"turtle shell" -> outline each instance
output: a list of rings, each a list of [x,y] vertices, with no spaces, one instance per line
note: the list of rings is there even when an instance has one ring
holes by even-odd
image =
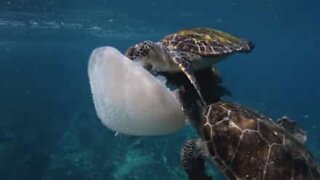
[[[290,133],[267,117],[245,107],[233,103],[223,102],[218,102],[207,107],[204,112],[200,125],[200,136],[204,141],[210,158],[225,175],[228,179],[279,179],[283,180],[296,179],[320,179],[320,167],[315,160],[311,153],[307,151],[303,144],[296,140]]]
[[[250,52],[253,50],[254,46],[252,42],[236,37],[222,31],[210,28],[193,28],[179,31],[173,34],[171,34],[163,38],[160,42],[170,50],[181,51],[192,53],[205,57],[206,56],[221,56],[229,54],[235,52]]]

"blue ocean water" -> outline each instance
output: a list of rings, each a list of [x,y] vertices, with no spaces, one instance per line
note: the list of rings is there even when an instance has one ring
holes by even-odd
[[[0,4],[0,133],[0,179],[7,180],[41,179],[50,180],[76,179],[81,180],[146,179],[163,180],[187,179],[181,167],[179,158],[180,148],[186,140],[196,136],[192,128],[188,127],[174,134],[161,137],[136,137],[121,135],[115,137],[114,133],[102,126],[94,111],[87,74],[87,65],[90,52],[97,46],[111,45],[123,51],[132,44],[146,39],[155,41],[168,34],[184,28],[193,27],[214,27],[251,40],[256,44],[256,49],[249,55],[237,55],[218,65],[226,86],[232,91],[233,96],[228,99],[251,107],[275,119],[285,115],[295,120],[308,134],[307,147],[320,159],[320,113],[319,108],[320,94],[320,63],[319,59],[320,45],[320,2],[316,0],[302,1],[296,0],[290,1],[262,0],[258,1],[210,0],[189,1],[185,0],[169,0],[155,1],[146,0],[134,1],[96,0],[92,1],[80,0],[2,0]],[[218,179],[222,179],[221,175],[211,166],[211,171]]]

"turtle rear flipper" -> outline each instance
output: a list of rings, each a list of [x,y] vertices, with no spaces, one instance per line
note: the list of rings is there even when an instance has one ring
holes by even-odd
[[[282,127],[288,131],[288,132],[292,134],[295,139],[302,144],[304,144],[307,140],[307,136],[306,132],[297,125],[297,123],[289,119],[288,117],[284,116],[278,120],[277,123]]]
[[[224,96],[232,96],[232,92],[226,87],[222,85],[222,79],[219,74],[215,68],[208,68],[204,69],[195,71],[195,75],[196,79],[201,80],[203,80],[198,82],[200,87],[201,87],[201,92],[206,101],[207,104],[211,104],[220,100]]]
[[[214,80],[215,78],[215,83],[217,84],[221,84],[222,82],[222,78],[220,72],[213,66],[212,65],[210,72],[211,70],[211,75]]]
[[[175,53],[171,53],[172,55],[172,59],[173,63],[175,63],[181,70],[189,80],[190,82],[193,86],[197,92],[203,105],[206,105],[206,102],[202,95],[200,87],[195,77],[194,72],[192,67],[191,62],[185,54],[181,52],[182,53],[173,52]]]
[[[212,180],[212,177],[206,175],[205,170],[205,162],[199,150],[196,145],[196,140],[190,140],[186,142],[181,151],[181,162],[184,169],[188,176],[188,179],[191,180]]]

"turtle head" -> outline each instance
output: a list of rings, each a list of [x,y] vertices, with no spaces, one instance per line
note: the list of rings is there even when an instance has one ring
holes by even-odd
[[[144,65],[146,68],[150,66],[152,66],[152,59],[155,59],[157,55],[157,44],[151,41],[144,41],[140,43],[139,43],[128,48],[125,54],[127,57],[133,61],[142,61]]]

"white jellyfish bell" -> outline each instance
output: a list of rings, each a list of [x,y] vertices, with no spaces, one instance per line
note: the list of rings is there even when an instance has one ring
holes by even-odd
[[[88,65],[88,72],[95,110],[99,118],[105,126],[114,131],[125,134],[132,135],[162,135],[174,132],[181,128],[185,123],[185,118],[180,103],[175,95],[163,84],[142,67],[130,60],[116,49],[112,47],[103,47],[93,50]]]

